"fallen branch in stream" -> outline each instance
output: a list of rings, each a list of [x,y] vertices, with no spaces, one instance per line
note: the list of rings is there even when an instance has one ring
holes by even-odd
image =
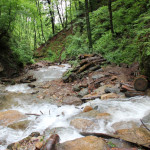
[[[150,132],[150,129],[146,126],[142,120],[141,118],[140,120],[141,122],[144,127]]]
[[[150,147],[148,145],[148,147],[141,144],[136,143],[123,139],[116,135],[111,135],[103,133],[99,133],[89,132],[80,132],[81,135],[86,136],[95,136],[107,139],[113,139],[111,138],[122,140],[127,142],[133,145],[138,147],[143,148],[146,150],[149,150]]]
[[[41,111],[40,111],[42,115],[45,114]]]
[[[25,113],[25,115],[29,115],[38,116],[42,116],[39,114],[37,114]]]

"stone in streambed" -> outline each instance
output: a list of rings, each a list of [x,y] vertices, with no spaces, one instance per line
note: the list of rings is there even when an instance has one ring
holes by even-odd
[[[25,130],[28,126],[30,122],[29,120],[25,120],[23,121],[15,122],[15,123],[8,125],[8,127],[13,129],[16,130]]]
[[[116,131],[115,134],[117,137],[122,139],[126,141],[127,141],[141,145],[142,145],[149,148],[150,138],[150,132],[146,129],[141,127],[139,128],[124,129],[118,130]]]
[[[110,118],[111,115],[108,113],[99,113],[98,115],[97,113],[96,119],[106,119],[106,120]]]
[[[88,88],[85,88],[81,90],[78,94],[79,97],[83,97],[88,94],[89,94]]]
[[[92,79],[95,80],[99,79],[105,76],[102,74],[96,74],[98,75],[94,75],[93,74]]]
[[[77,106],[82,104],[82,100],[81,102],[80,98],[73,96],[68,96],[64,98],[63,99],[62,104],[65,105],[73,105]]]
[[[101,95],[101,99],[103,100],[112,99],[119,98],[119,95],[118,95],[114,93],[108,93],[110,94],[105,94]]]
[[[88,136],[86,137],[80,138],[75,140],[69,141],[59,144],[58,143],[57,149],[60,150],[107,150],[108,148],[108,146],[105,141],[101,138],[100,138],[93,136]]]
[[[84,110],[82,111],[84,112],[88,112],[94,109],[90,106],[85,106]]]
[[[83,112],[74,116],[74,118],[83,118],[96,119],[96,117],[100,112],[96,110],[90,110],[92,111],[84,112]]]
[[[105,93],[116,93],[116,94],[120,93],[120,89],[116,88],[111,88],[107,87],[105,90]]]
[[[7,110],[9,111],[1,112],[0,113],[0,125],[5,126],[9,125],[13,123],[26,118],[26,116],[19,112],[15,110]]]
[[[81,88],[79,85],[74,85],[73,87],[73,91],[78,92],[82,89]]]
[[[115,123],[111,126],[115,131],[118,130],[124,129],[137,128],[139,127],[139,124],[135,122],[131,121],[125,122],[127,121],[120,121],[122,122],[117,122]]]
[[[99,127],[98,123],[96,123],[91,120],[79,118],[77,118],[73,119],[70,123],[70,125],[79,130],[86,131],[92,130],[96,128],[100,128]]]

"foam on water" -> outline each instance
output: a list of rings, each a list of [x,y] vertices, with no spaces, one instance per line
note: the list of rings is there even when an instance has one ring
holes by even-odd
[[[66,64],[62,64],[61,66],[50,66],[47,68],[41,68],[37,71],[35,71],[33,72],[35,76],[38,80],[38,82],[48,81],[56,79],[61,78],[63,73],[68,70],[69,67],[70,69],[70,65]]]
[[[12,92],[19,92],[24,93],[31,92],[31,88],[26,84],[18,84],[14,85],[8,86],[4,89],[7,91]]]
[[[108,121],[103,120],[105,119],[98,120],[99,125],[99,129],[93,130],[93,132],[98,132],[105,133],[114,132],[112,125],[115,123],[123,121],[134,121],[140,123],[140,119],[141,119],[150,112],[150,97],[133,97],[135,98],[127,99],[104,100],[96,99],[77,107],[73,106],[64,106],[60,107],[44,102],[42,104],[34,103],[29,104],[17,98],[13,100],[18,102],[18,106],[12,106],[11,110],[17,110],[24,114],[26,113],[41,114],[39,117],[33,116],[27,116],[31,123],[29,125],[25,130],[16,130],[6,127],[0,126],[0,144],[2,140],[3,145],[0,145],[0,150],[6,149],[7,145],[14,142],[18,141],[26,137],[33,132],[40,132],[42,135],[46,128],[52,129],[58,127],[63,127],[65,130],[60,131],[59,134],[61,141],[62,142],[82,137],[77,130],[70,126],[70,121],[74,115],[79,114],[82,110],[83,107],[91,105],[93,108],[98,106],[98,111],[101,113],[108,113],[111,115],[111,119]],[[63,72],[67,70],[69,66],[65,64],[65,67],[50,66],[48,69],[43,68],[39,69],[40,70],[35,73],[39,74],[38,79],[40,82],[55,79],[61,77]],[[6,90],[12,92],[19,92],[26,93],[32,90],[26,84],[15,85],[6,87]],[[40,112],[41,110],[43,114]]]
[[[24,138],[30,134],[30,133],[38,131],[38,132],[43,133],[44,130],[49,127],[51,129],[55,128],[56,127],[62,127],[69,128],[70,126],[70,118],[71,118],[75,115],[81,112],[82,110],[81,108],[87,105],[91,105],[93,107],[98,106],[98,110],[101,112],[105,112],[110,113],[112,118],[109,122],[104,121],[103,119],[99,120],[100,128],[93,132],[101,132],[105,133],[109,132],[113,132],[112,125],[113,124],[117,122],[124,121],[133,121],[140,122],[140,118],[141,119],[150,112],[150,98],[148,97],[136,97],[131,99],[117,100],[108,100],[103,101],[99,99],[86,103],[79,107],[78,108],[74,106],[64,106],[60,107],[46,103],[40,104],[33,104],[29,105],[25,104],[23,106],[15,107],[11,108],[14,110],[17,110],[23,113],[34,113],[41,114],[41,116],[37,118],[34,116],[28,116],[28,119],[31,120],[31,125],[24,131],[19,130],[16,131],[12,129],[8,128],[0,128],[0,140],[6,140],[7,142],[5,146],[13,142],[15,142]],[[69,129],[71,130],[65,130],[65,132],[60,132],[61,143],[66,141],[71,140],[82,137],[74,128]],[[39,112],[42,111],[43,115]]]

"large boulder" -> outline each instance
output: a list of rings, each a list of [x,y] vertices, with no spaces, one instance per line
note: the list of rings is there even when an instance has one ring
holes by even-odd
[[[123,140],[138,144],[138,145],[142,145],[150,148],[149,144],[150,140],[150,133],[147,129],[141,127],[139,128],[124,129],[118,130],[116,132],[117,137],[123,139]]]
[[[68,141],[64,143],[58,145],[58,150],[107,150],[108,148],[108,147],[105,141],[101,138],[100,138],[93,136],[89,136],[81,138],[71,141]]]
[[[23,114],[15,110],[7,110],[9,111],[1,112],[0,113],[0,125],[5,126],[9,125],[13,123],[26,118],[27,117]]]
[[[74,116],[74,118],[84,118],[95,119],[100,112],[96,110],[90,110],[92,111],[84,112],[83,112]]]
[[[98,123],[93,122],[95,121],[85,119],[77,118],[75,119],[74,119],[70,122],[70,126],[71,125],[75,128],[79,130],[86,131],[92,130],[99,127]]]
[[[17,130],[25,130],[29,125],[30,121],[28,120],[22,120],[24,121],[19,121],[11,124],[7,126],[10,128]]]

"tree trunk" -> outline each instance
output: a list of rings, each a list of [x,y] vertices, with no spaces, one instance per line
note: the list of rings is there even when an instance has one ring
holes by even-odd
[[[113,35],[114,33],[113,23],[112,10],[112,5],[111,7],[112,0],[108,0],[108,7],[110,20],[111,32]]]
[[[88,4],[88,0],[85,0],[85,5],[86,19],[87,30],[89,45],[89,49],[92,53],[92,40],[91,31],[90,24],[89,13]]]
[[[56,6],[59,17],[61,25],[62,25],[62,28],[64,28],[64,26],[61,15],[59,9],[58,5],[58,1],[57,0]]]
[[[46,44],[46,40],[44,35],[43,26],[42,17],[40,7],[39,0],[35,0],[36,2],[37,9],[40,17],[41,28],[42,36]]]
[[[53,4],[51,2],[51,0],[47,0],[47,1],[49,5],[49,11],[51,18],[52,30],[54,36],[55,33],[55,22],[54,15]],[[50,5],[52,4],[52,6]]]
[[[65,0],[65,10],[66,16],[65,14],[66,19],[64,20],[66,20],[65,25],[66,28],[68,24],[68,18],[67,5],[67,1]]]

